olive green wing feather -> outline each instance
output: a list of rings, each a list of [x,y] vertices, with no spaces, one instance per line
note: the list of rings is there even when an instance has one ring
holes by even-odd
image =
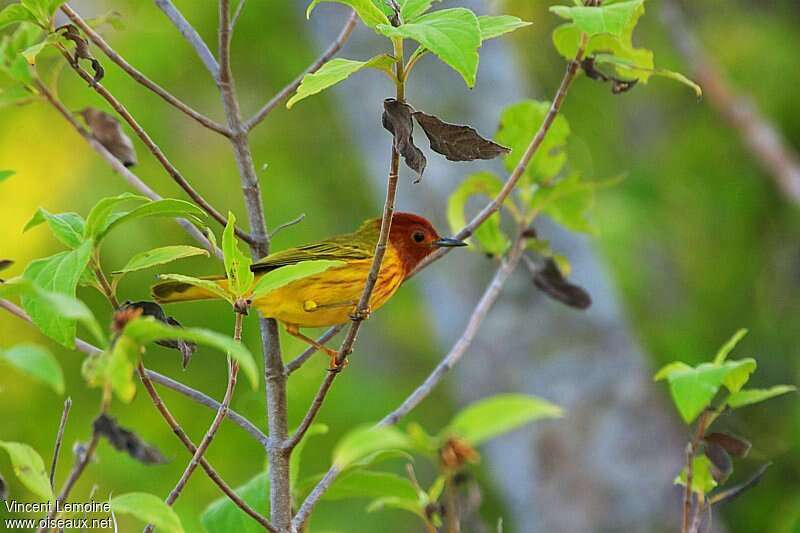
[[[357,234],[349,234],[335,237],[315,243],[280,251],[263,258],[251,265],[251,270],[257,273],[268,272],[284,266],[291,265],[306,261],[321,260],[338,260],[342,261],[370,259],[373,255],[375,245],[365,240],[354,238]]]

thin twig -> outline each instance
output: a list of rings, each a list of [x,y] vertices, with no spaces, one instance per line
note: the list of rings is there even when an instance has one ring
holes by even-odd
[[[221,405],[218,401],[199,391],[169,377],[161,374],[150,369],[145,369],[146,376],[152,381],[181,394],[199,404],[215,410],[219,409]],[[261,445],[266,447],[269,437],[265,434],[249,420],[237,412],[229,408],[228,413],[226,418],[237,425],[257,440]]]
[[[72,69],[94,89],[129,125],[169,175],[187,194],[202,209],[223,226],[227,224],[227,218],[218,211],[198,193],[180,172],[169,160],[160,148],[129,112],[126,107],[122,104],[99,82],[95,82],[92,75],[87,72],[71,58],[66,50],[62,49],[62,53]],[[249,243],[253,242],[253,238],[241,229],[236,227],[236,235],[241,239]]]
[[[69,396],[65,401],[56,438],[49,476],[51,488],[55,489],[55,474],[58,461],[63,440],[64,433],[67,420],[72,404],[72,400]]]
[[[98,48],[133,79],[160,97],[169,104],[207,128],[228,137],[230,133],[226,127],[216,122],[195,110],[160,86],[130,64],[120,55],[76,12],[67,4],[61,5],[61,10],[75,25],[79,27]]]
[[[299,86],[305,76],[318,70],[335,56],[349,38],[358,20],[357,14],[353,11],[349,16],[340,32],[336,38],[316,61],[311,65],[301,74],[276,94],[245,123],[245,128],[248,132],[265,119],[268,114],[280,103],[291,95]]]
[[[319,350],[314,346],[309,346],[306,350],[288,363],[286,365],[286,373],[289,375],[299,369],[311,356]],[[332,327],[319,337],[316,342],[321,345],[326,343],[340,332],[344,327],[344,325],[337,325]]]
[[[461,358],[466,352],[489,311],[497,299],[504,284],[519,262],[523,247],[523,240],[518,239],[505,262],[501,265],[476,306],[460,338],[423,383],[399,406],[380,421],[379,426],[394,425],[428,396],[445,375]],[[334,464],[309,494],[299,509],[292,522],[293,526],[299,529],[306,521],[317,502],[340,474],[340,471]]]
[[[303,221],[307,214],[303,213],[296,217],[286,222],[282,223],[277,226],[269,233],[269,237],[270,241],[274,238],[276,234],[285,229],[295,225]]]
[[[38,90],[45,98],[79,134],[90,146],[97,153],[111,166],[112,170],[118,174],[133,188],[154,201],[163,199],[160,195],[154,191],[137,176],[126,167],[98,141],[90,133],[72,114],[54,94],[41,82],[37,80],[35,83]],[[176,218],[177,223],[182,226],[187,233],[212,253],[221,258],[223,253],[210,242],[206,236],[188,220],[181,218]]]
[[[137,372],[146,390],[157,409],[179,439],[192,454],[196,454],[198,449],[191,440],[169,410],[156,390],[151,380],[152,374],[159,375],[146,369],[140,362],[137,368]],[[200,456],[199,463],[209,477],[233,503],[269,531],[277,531],[266,518],[256,511],[245,502],[234,491],[221,477],[205,458]],[[228,409],[228,419],[233,413]]]
[[[233,30],[237,24],[240,17],[246,4],[246,0],[240,0],[234,12],[234,14],[231,20],[231,30],[233,33]]]
[[[689,64],[694,76],[702,87],[705,95],[711,104],[739,135],[751,154],[755,157],[767,173],[772,176],[778,187],[789,200],[795,203],[800,203],[800,155],[791,146],[773,123],[747,98],[737,92],[731,86],[720,68],[705,51],[692,31],[680,7],[675,0],[662,2],[662,14],[675,46]]]
[[[171,507],[178,498],[185,487],[189,479],[203,458],[203,456],[213,440],[227,414],[230,405],[237,380],[239,365],[237,361],[229,360],[228,365],[228,378],[226,391],[220,406],[209,428],[205,434],[180,478],[164,502]],[[243,315],[237,311],[234,337],[235,342],[241,342]],[[153,531],[153,526],[149,525],[145,529],[145,533]]]
[[[194,28],[174,5],[171,0],[155,0],[156,6],[160,8],[193,48],[215,81],[219,79],[219,74],[220,68],[216,59],[206,44]]]
[[[580,63],[583,58],[585,50],[585,41],[576,53],[575,59],[569,62],[567,70],[553,99],[549,109],[541,125],[516,166],[496,196],[455,235],[456,239],[463,240],[471,236],[478,227],[493,214],[499,210],[505,200],[513,190],[524,173],[531,160],[540,147],[547,133],[560,110],[569,88],[579,70]],[[444,247],[438,250],[421,261],[412,274],[413,275],[444,256],[453,248]]]
[[[693,480],[693,467],[694,459],[699,449],[700,443],[712,418],[713,411],[705,410],[699,417],[695,433],[692,439],[688,444],[686,450],[686,472],[687,472],[683,498],[682,533],[689,533],[691,530],[689,525],[694,524],[694,516],[702,511],[699,500],[696,507],[693,506],[693,492],[692,488]]]

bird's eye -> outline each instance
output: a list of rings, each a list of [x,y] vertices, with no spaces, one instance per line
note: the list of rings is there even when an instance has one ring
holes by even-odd
[[[412,234],[412,239],[417,243],[421,243],[425,240],[425,236],[423,232],[421,231],[417,231]]]

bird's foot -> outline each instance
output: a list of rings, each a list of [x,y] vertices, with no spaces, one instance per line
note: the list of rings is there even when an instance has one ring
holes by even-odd
[[[350,319],[353,321],[362,321],[367,320],[371,314],[371,310],[368,306],[366,309],[361,310],[357,308],[353,310],[353,311],[350,315]]]

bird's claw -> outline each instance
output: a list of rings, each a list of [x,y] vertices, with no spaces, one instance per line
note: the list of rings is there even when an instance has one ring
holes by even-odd
[[[362,321],[366,320],[370,317],[371,311],[369,307],[363,310],[356,308],[350,315],[350,319],[353,321]]]

